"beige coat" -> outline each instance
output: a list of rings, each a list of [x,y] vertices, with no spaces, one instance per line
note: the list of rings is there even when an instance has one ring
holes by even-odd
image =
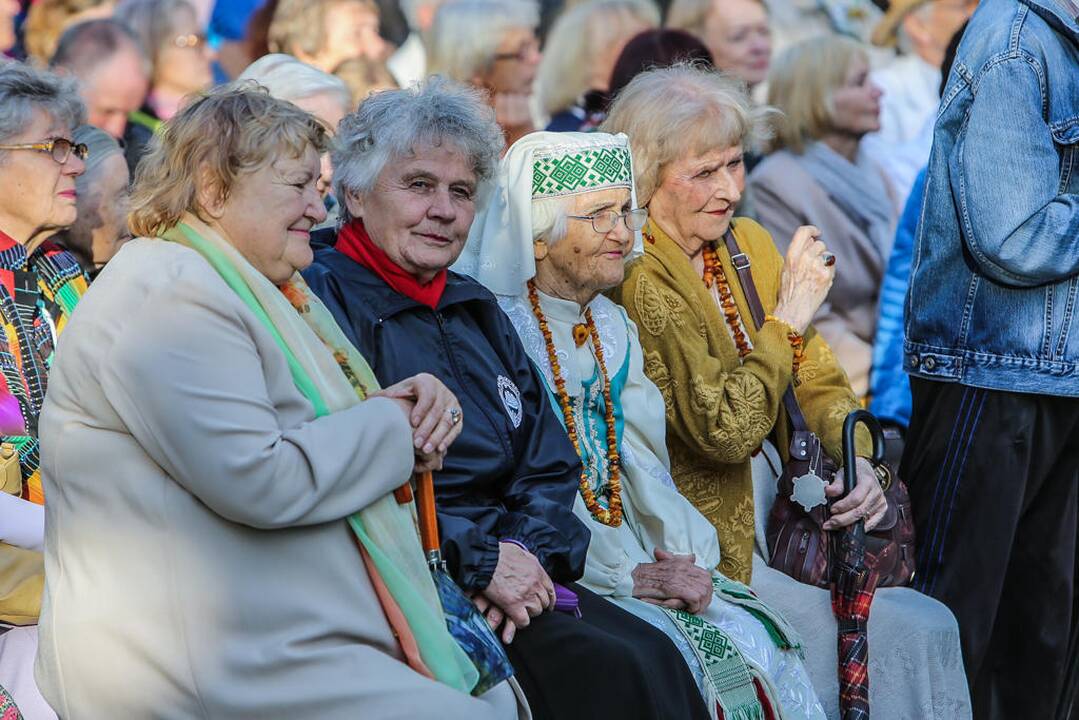
[[[780,151],[769,156],[756,167],[749,180],[754,195],[758,220],[771,235],[780,251],[785,253],[795,230],[802,225],[816,225],[822,232],[821,238],[838,258],[835,281],[826,301],[815,316],[813,325],[832,349],[849,378],[851,387],[860,398],[867,393],[877,319],[879,295],[887,260],[865,232],[848,217],[830,198],[826,190],[811,176],[790,152]]]
[[[269,719],[274,718],[495,718],[491,705],[419,676],[403,662],[344,518],[400,485],[412,471],[409,422],[391,400],[376,398],[320,419],[294,385],[284,356],[265,327],[197,252],[165,241],[140,239],[125,245],[80,304],[58,348],[40,428],[46,503],[45,585],[36,676],[45,697],[65,720],[133,718]]]

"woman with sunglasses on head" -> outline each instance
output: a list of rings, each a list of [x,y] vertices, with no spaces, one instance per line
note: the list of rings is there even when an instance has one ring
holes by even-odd
[[[56,339],[88,284],[77,260],[53,241],[52,236],[76,221],[76,178],[84,171],[87,146],[73,142],[73,131],[82,121],[85,113],[73,81],[14,62],[0,65],[0,188],[0,301],[0,487],[0,679],[0,685],[9,692],[27,720],[55,717],[34,685],[32,666],[37,646],[37,625],[43,586],[43,497],[39,468],[38,423]],[[7,718],[4,695],[0,690],[0,712]]]

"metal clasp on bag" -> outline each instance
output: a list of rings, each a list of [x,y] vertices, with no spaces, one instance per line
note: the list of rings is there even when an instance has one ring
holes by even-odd
[[[751,267],[751,261],[745,253],[740,252],[730,257],[732,264],[736,270],[744,270]]]

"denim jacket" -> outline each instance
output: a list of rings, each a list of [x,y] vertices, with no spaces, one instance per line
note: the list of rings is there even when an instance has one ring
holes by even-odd
[[[906,301],[905,370],[918,377],[1009,391],[1079,397],[1079,49],[1079,22],[1073,0],[982,0],[964,36],[942,98],[929,165],[923,213],[915,242],[910,289]]]

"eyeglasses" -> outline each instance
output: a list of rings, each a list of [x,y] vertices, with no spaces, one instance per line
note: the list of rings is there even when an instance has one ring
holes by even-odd
[[[568,215],[569,218],[590,221],[595,232],[604,235],[614,230],[619,220],[623,221],[628,229],[634,232],[641,230],[648,220],[648,211],[644,208],[638,208],[621,213],[611,210],[602,212],[589,216],[580,216]]]
[[[72,153],[81,160],[85,160],[89,155],[88,145],[81,143],[76,144],[65,138],[56,138],[43,142],[22,144],[0,145],[0,150],[32,150],[50,154],[54,161],[62,165],[67,162]]]
[[[186,34],[175,37],[172,43],[178,48],[196,48],[204,44],[207,39],[205,35],[201,34]]]

